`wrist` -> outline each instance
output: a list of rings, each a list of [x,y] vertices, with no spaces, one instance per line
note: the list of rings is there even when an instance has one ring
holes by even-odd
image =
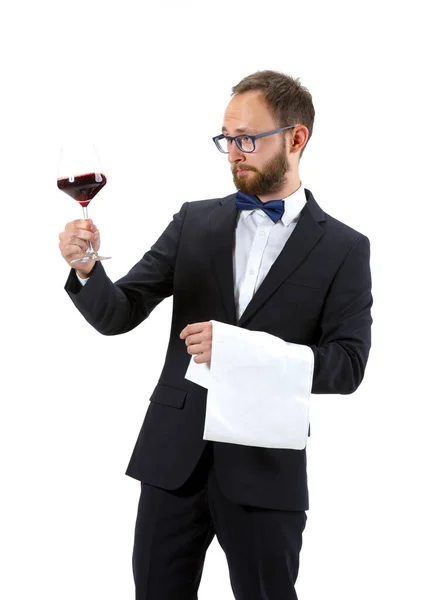
[[[81,271],[75,268],[77,276],[81,279],[87,279],[90,277],[92,270],[88,273]]]

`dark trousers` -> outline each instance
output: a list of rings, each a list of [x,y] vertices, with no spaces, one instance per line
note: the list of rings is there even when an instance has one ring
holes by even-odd
[[[136,524],[133,557],[133,567],[136,589],[136,600],[196,600],[206,552],[215,534],[227,558],[232,589],[236,600],[298,600],[294,586],[298,574],[299,556],[307,514],[303,511],[283,511],[236,504],[227,499],[220,490],[214,471],[212,457],[212,444],[209,444],[191,477],[182,487],[174,491],[168,491],[142,483],[142,487]]]

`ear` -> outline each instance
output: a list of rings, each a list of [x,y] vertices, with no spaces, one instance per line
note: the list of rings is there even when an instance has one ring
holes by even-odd
[[[308,140],[309,134],[307,127],[303,125],[297,125],[291,132],[289,142],[289,149],[290,153],[300,153],[305,146]]]

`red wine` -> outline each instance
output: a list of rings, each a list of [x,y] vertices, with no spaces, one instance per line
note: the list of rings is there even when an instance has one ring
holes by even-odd
[[[79,202],[82,207],[86,207],[96,194],[103,188],[107,181],[105,175],[101,173],[87,173],[89,174],[78,175],[71,178],[62,178],[57,180],[58,188],[66,193]]]

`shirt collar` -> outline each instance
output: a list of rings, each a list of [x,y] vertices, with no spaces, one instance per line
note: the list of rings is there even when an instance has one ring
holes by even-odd
[[[285,210],[283,216],[281,220],[284,226],[289,226],[293,221],[297,219],[306,204],[306,199],[305,190],[303,184],[301,183],[300,187],[294,192],[291,195],[284,198],[285,204]]]

